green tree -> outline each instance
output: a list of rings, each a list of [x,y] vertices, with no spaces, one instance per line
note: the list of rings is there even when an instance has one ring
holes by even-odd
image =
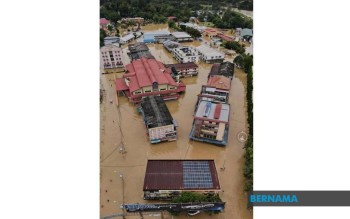
[[[100,29],[100,47],[103,47],[104,45],[104,39],[107,35],[105,31],[106,30]]]

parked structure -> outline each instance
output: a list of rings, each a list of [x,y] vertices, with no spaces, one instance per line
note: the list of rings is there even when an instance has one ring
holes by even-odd
[[[145,43],[140,42],[136,42],[138,43],[128,45],[128,49],[129,49],[128,55],[132,61],[135,60],[139,59],[143,57],[150,59],[154,59],[154,56],[149,52],[149,48],[148,47]]]
[[[122,58],[122,49],[114,45],[105,45],[100,49],[100,53],[102,64],[105,70],[106,69],[111,69],[115,68],[124,67],[123,65]]]
[[[229,123],[230,105],[223,103],[216,103],[208,101],[203,100],[198,103],[195,115],[192,129],[190,134],[190,138],[194,140],[199,141],[215,144],[220,146],[224,146],[227,144],[228,138]]]
[[[199,53],[194,47],[186,46],[182,46],[184,47],[179,47],[172,50],[172,53],[175,59],[180,63],[197,62],[199,61],[200,57]]]
[[[169,68],[174,68],[180,76],[181,77],[185,77],[194,76],[198,75],[198,65],[192,62],[187,62],[189,63],[185,63],[169,64],[165,65]]]
[[[175,141],[177,137],[176,129],[177,123],[173,119],[162,97],[158,96],[150,96],[146,97],[143,97],[141,103],[141,111],[146,126],[149,139],[150,143],[158,143],[164,141]]]
[[[137,103],[141,102],[141,98],[146,96],[159,95],[165,100],[178,99],[179,97],[179,93],[186,91],[186,85],[181,82],[175,82],[171,75],[171,70],[165,67],[163,63],[154,59],[147,59],[143,57],[140,59],[132,61],[132,63],[125,66],[126,70],[126,74],[123,75],[123,78],[116,79],[116,88],[117,92],[123,92],[129,99],[132,103]]]
[[[224,59],[224,54],[214,49],[204,45],[200,45],[202,46],[198,46],[197,49],[199,53],[201,60],[207,63],[209,63],[222,62]]]
[[[143,190],[144,192],[144,199],[163,200],[168,200],[179,195],[181,192],[186,191],[202,193],[218,193],[220,190],[220,185],[215,165],[214,160],[148,160],[144,182]]]
[[[105,37],[104,40],[104,45],[114,45],[119,47],[120,43],[120,37]]]
[[[131,42],[134,38],[135,40],[135,35],[132,33],[130,33],[122,37],[120,37],[120,42],[121,44],[125,44]]]
[[[172,52],[172,50],[180,46],[181,45],[177,42],[169,40],[167,40],[163,42],[163,45],[165,49],[169,52]]]
[[[174,40],[178,42],[189,42],[193,41],[193,39],[190,35],[185,32],[172,32],[171,35],[172,35]]]

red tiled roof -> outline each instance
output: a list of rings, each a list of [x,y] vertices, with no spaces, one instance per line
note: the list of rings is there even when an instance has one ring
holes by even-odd
[[[209,78],[207,84],[209,86],[215,87],[219,89],[230,90],[231,83],[231,79],[228,78],[224,76],[213,76]]]
[[[116,80],[116,90],[119,91],[128,90],[129,88],[125,82],[125,79],[123,78],[119,78],[117,79]]]
[[[109,23],[110,21],[104,18],[101,18],[100,21],[100,25],[104,25]]]
[[[219,34],[216,36],[226,41],[234,41],[234,39],[232,37],[228,36],[225,35],[220,33],[221,34]]]
[[[155,81],[159,84],[169,84],[175,86],[179,86],[170,75],[170,70],[165,67],[164,64],[154,59],[142,58],[138,60],[134,60],[131,64],[126,65],[125,67],[128,73],[123,76],[128,77],[130,81],[129,85],[130,89],[130,92],[132,92],[146,86],[151,86]]]
[[[140,89],[140,85],[138,83],[137,77],[135,76],[133,77],[128,78],[130,79],[129,85],[130,91],[131,92],[133,92]]]
[[[170,85],[177,86],[179,85],[173,80],[173,79],[170,74],[164,74],[167,79],[168,80]]]

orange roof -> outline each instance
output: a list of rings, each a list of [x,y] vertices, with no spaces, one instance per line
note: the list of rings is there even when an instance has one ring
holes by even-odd
[[[228,78],[224,76],[213,76],[209,78],[208,81],[207,85],[210,86],[215,87],[219,89],[230,90],[231,82],[232,81]]]

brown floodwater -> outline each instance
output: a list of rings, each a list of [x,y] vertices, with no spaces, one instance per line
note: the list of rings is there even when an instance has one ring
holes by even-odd
[[[228,144],[225,148],[189,140],[189,135],[192,125],[195,103],[202,84],[206,84],[208,74],[212,64],[199,63],[199,73],[197,77],[185,78],[181,80],[187,85],[186,92],[177,100],[167,101],[166,103],[173,117],[179,123],[177,141],[150,145],[146,133],[146,129],[141,116],[136,110],[135,106],[128,101],[126,97],[119,97],[119,108],[121,116],[119,117],[116,101],[116,95],[114,81],[118,74],[101,74],[101,87],[104,91],[104,98],[100,108],[100,155],[101,159],[100,168],[100,217],[121,213],[120,206],[123,202],[122,180],[119,175],[123,173],[124,185],[124,203],[155,203],[143,200],[143,184],[146,165],[148,159],[214,159],[216,164],[222,191],[219,196],[226,202],[226,207],[223,213],[211,216],[203,212],[193,217],[207,219],[207,218],[226,219],[237,218],[252,219],[252,212],[247,209],[247,196],[243,191],[244,180],[243,176],[244,156],[243,143],[239,142],[236,137],[239,132],[247,130],[245,93],[246,81],[246,75],[242,70],[236,69],[230,93],[231,110],[230,115],[230,131]],[[159,44],[149,46],[150,50],[157,60],[161,60],[165,63],[176,63],[175,59]],[[150,25],[143,27],[143,31],[160,30],[167,29],[167,25]],[[119,153],[119,148],[122,136],[119,130],[119,123],[121,125],[126,153]],[[123,52],[125,63],[131,63],[125,52]],[[204,42],[193,42],[185,44],[196,46]],[[173,218],[188,218],[186,213]],[[139,216],[128,216],[128,218],[139,218]],[[164,218],[172,218],[171,216],[166,214]],[[155,218],[145,215],[144,218]],[[226,170],[220,170],[223,166]]]

